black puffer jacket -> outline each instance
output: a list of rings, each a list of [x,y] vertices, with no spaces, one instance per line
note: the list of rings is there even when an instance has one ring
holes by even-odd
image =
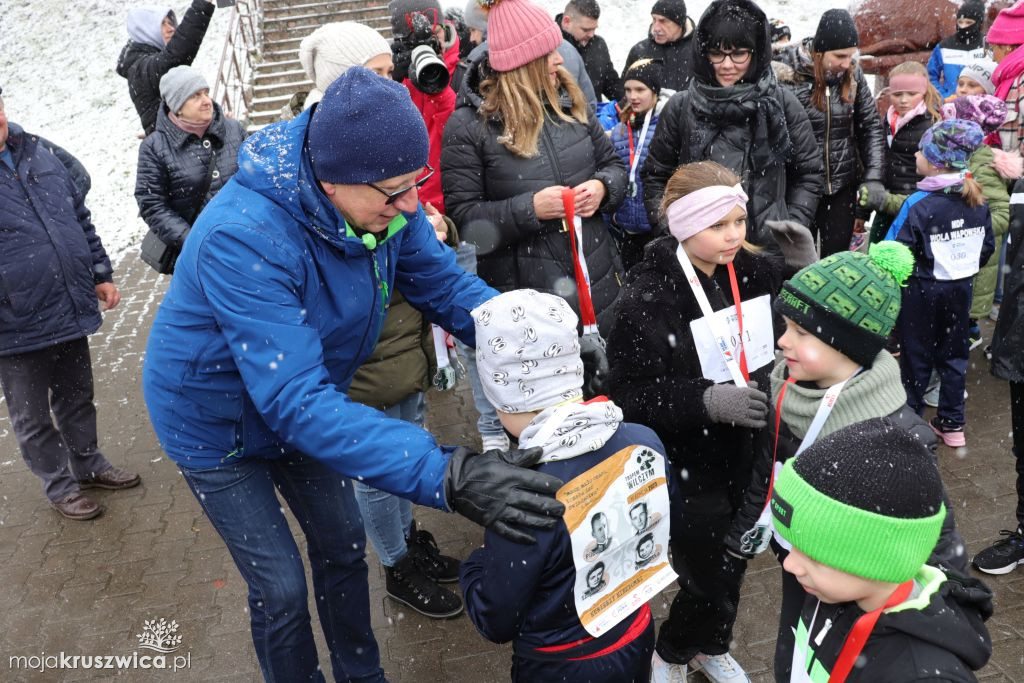
[[[748,240],[759,245],[773,244],[766,220],[792,219],[803,225],[811,225],[823,187],[822,156],[806,113],[793,93],[775,84],[770,65],[771,48],[764,13],[749,0],[727,0],[712,4],[701,19],[696,32],[694,81],[689,90],[675,94],[662,111],[641,175],[644,186],[644,198],[651,226],[665,225],[660,216],[660,204],[667,181],[680,165],[705,160],[715,161],[739,174],[748,197]],[[715,108],[723,111],[714,115],[702,113],[694,102],[694,89],[703,85],[712,88],[717,85],[707,58],[708,24],[720,20],[718,16],[731,4],[741,5],[746,13],[758,17],[764,30],[759,32],[758,45],[746,80],[764,85],[765,93],[743,104],[727,99]],[[757,121],[766,108],[777,119],[783,141],[789,141],[784,158],[777,143],[760,139],[756,133]],[[747,106],[760,112],[748,118],[738,118],[736,110]],[[759,166],[755,160],[759,156],[783,157],[766,166]],[[738,86],[716,90],[734,91]],[[765,98],[774,98],[775,102],[765,103]]]
[[[219,106],[214,103],[214,118],[202,139],[179,128],[167,117],[166,104],[160,107],[156,131],[145,139],[140,147],[135,191],[135,195],[142,217],[167,245],[174,246],[180,251],[188,231],[201,210],[238,169],[237,154],[244,137],[244,130],[239,122],[224,117]],[[201,199],[197,196],[206,185],[211,155],[215,155],[209,188]]]
[[[582,58],[597,98],[605,97],[609,101],[615,102],[621,100],[624,94],[622,81],[614,68],[606,41],[600,36],[594,36],[583,46],[575,39],[573,35],[563,30],[562,34],[564,39],[575,48]],[[561,26],[563,14],[558,14],[554,19]]]
[[[155,129],[160,102],[159,83],[162,76],[175,66],[191,64],[197,54],[214,11],[214,4],[205,0],[193,0],[171,39],[163,49],[129,40],[120,53],[116,69],[117,73],[128,81],[129,93],[147,136]]]
[[[601,210],[583,221],[583,247],[590,276],[593,302],[602,332],[606,334],[611,322],[611,309],[621,285],[622,271],[614,242],[600,213],[615,210],[624,198],[628,173],[597,120],[591,115],[588,125],[567,123],[548,114],[539,139],[539,155],[529,159],[516,156],[498,141],[504,126],[496,119],[486,120],[477,112],[482,100],[478,91],[482,70],[489,68],[484,57],[468,69],[456,108],[445,127],[441,161],[442,180],[446,208],[464,238],[478,247],[478,274],[488,284],[502,291],[520,288],[531,288],[563,296],[579,312],[574,286],[574,268],[569,236],[562,228],[562,220],[537,220],[533,204],[533,194],[554,184],[572,187],[591,179],[601,180],[607,191]]]
[[[921,137],[935,123],[930,115],[926,113],[917,116],[905,124],[892,137],[890,123],[883,121],[883,129],[889,141],[884,163],[883,184],[890,193],[899,194],[911,194],[917,191],[916,185],[923,177],[916,171],[916,161],[915,157]]]
[[[677,91],[685,90],[693,76],[694,47],[693,47],[694,23],[688,16],[682,37],[676,41],[665,44],[657,44],[651,36],[633,45],[629,52],[622,73],[622,78],[633,63],[641,59],[659,59],[663,61],[662,88]]]
[[[778,81],[795,94],[807,113],[824,162],[825,195],[832,195],[851,185],[870,180],[882,180],[882,170],[885,142],[881,124],[870,88],[859,66],[853,65],[852,103],[845,103],[841,97],[841,83],[827,85],[828,111],[823,112],[811,103],[814,76],[807,49],[813,39],[809,38],[802,44],[789,46],[776,56],[777,61],[773,65]]]
[[[769,470],[768,429],[754,430],[711,422],[702,397],[713,382],[704,378],[689,324],[704,317],[676,257],[677,241],[667,234],[648,245],[644,260],[630,270],[616,310],[616,317],[607,345],[610,368],[610,396],[622,409],[626,420],[651,427],[663,441],[669,462],[682,473],[680,487],[684,500],[710,500],[734,516],[734,527],[729,537],[739,537],[757,519],[739,519],[745,493],[756,471],[764,478]],[[775,296],[781,284],[781,272],[774,260],[740,250],[733,262],[743,302],[765,295]],[[734,305],[727,269],[719,266],[710,278],[698,270],[697,275],[714,311]],[[769,386],[770,362],[749,375],[763,389]],[[759,483],[759,491],[767,484],[766,480]]]
[[[1009,242],[1007,246],[1003,302],[1000,308],[992,345],[992,373],[997,377],[1011,382],[1024,383],[1024,247],[1024,180],[1017,180],[1013,188],[1009,232]]]

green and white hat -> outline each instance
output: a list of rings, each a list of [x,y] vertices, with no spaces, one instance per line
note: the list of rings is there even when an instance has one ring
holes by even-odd
[[[820,439],[797,457],[789,460],[775,481],[771,503],[774,525],[779,535],[813,560],[844,572],[872,580],[901,583],[913,577],[930,556],[938,540],[946,511],[942,498],[942,485],[937,466],[923,443],[884,417],[849,425]]]

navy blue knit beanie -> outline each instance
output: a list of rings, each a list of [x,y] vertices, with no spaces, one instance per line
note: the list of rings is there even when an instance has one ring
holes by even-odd
[[[335,80],[326,90],[321,101],[316,104],[309,124],[308,145],[312,167],[317,180],[337,184],[359,184],[379,181],[407,174],[422,168],[428,162],[429,140],[423,118],[413,103],[405,86],[362,67],[352,67]]]

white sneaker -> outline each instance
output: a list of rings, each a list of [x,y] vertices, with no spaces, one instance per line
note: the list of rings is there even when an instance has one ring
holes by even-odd
[[[928,390],[924,395],[923,399],[925,404],[931,407],[938,407],[940,390],[941,385],[937,385],[933,388]],[[967,400],[969,396],[968,392],[965,388],[964,395],[964,400]]]
[[[650,683],[686,683],[688,668],[686,664],[677,664],[665,662],[655,651],[652,658],[652,662]]]
[[[702,671],[705,677],[713,683],[750,683],[750,679],[740,665],[728,652],[724,654],[711,656],[702,654],[698,654],[691,662],[694,667],[694,671]]]
[[[502,433],[501,434],[482,436],[482,452],[487,452],[493,450],[507,451],[510,447],[510,442],[509,438],[506,434]]]

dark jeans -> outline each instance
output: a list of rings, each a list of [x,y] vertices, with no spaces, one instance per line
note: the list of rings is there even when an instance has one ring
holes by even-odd
[[[723,541],[732,524],[733,516],[696,503],[692,497],[677,514],[673,513],[671,534],[672,564],[679,577],[680,590],[672,602],[669,615],[659,631],[656,649],[661,658],[670,663],[685,664],[698,654],[719,655],[728,652],[737,611],[740,590],[747,565],[746,561],[727,555]],[[728,508],[728,494],[722,491],[719,500]],[[709,500],[715,496],[706,493],[701,495]]]
[[[969,325],[969,311],[972,298],[972,280],[939,281],[910,277],[903,292],[902,304],[897,326],[902,352],[899,360],[908,406],[920,415],[924,408],[923,396],[927,388],[933,366],[939,374],[941,385],[937,416],[945,426],[963,427],[965,423],[964,406],[965,379],[969,353],[968,329]]]
[[[1013,449],[1015,458],[1017,501],[1016,514],[1020,528],[1024,530],[1024,383],[1010,382],[1010,388]]]
[[[297,519],[306,537],[316,605],[336,681],[384,681],[378,649],[371,627],[363,526],[350,480],[312,458],[293,453],[279,459],[238,458],[211,469],[180,468],[184,478],[228,548],[249,589],[252,638],[264,678],[268,681],[322,681],[307,605],[307,585],[301,556],[275,492],[279,492]]]
[[[42,480],[44,493],[50,501],[59,501],[80,490],[78,481],[106,471],[112,467],[98,449],[96,411],[93,402],[93,379],[88,341],[84,337],[31,352],[0,357],[0,380],[16,437],[24,460],[32,473]]]
[[[856,183],[839,190],[835,195],[821,196],[812,226],[808,226],[813,235],[820,239],[820,255],[822,259],[835,253],[849,250],[855,217]]]

